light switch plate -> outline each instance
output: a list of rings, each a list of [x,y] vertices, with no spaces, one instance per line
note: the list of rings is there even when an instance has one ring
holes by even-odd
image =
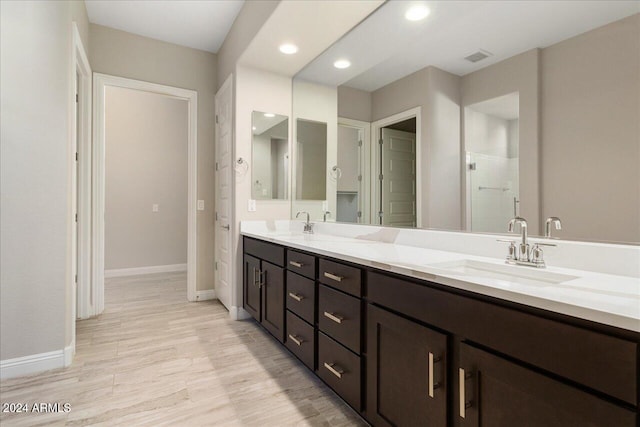
[[[153,204],[152,207],[152,212],[159,212],[159,205],[157,204]]]
[[[253,199],[249,199],[248,202],[248,211],[251,212],[255,212],[256,210],[256,201]]]
[[[204,200],[198,200],[197,203],[197,210],[202,211],[206,210],[205,209],[205,207]]]

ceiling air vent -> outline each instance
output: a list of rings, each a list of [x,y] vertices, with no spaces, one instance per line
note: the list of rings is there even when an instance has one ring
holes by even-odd
[[[478,50],[478,51],[470,55],[465,57],[464,59],[473,63],[475,63],[485,59],[493,55],[490,52],[482,50]]]

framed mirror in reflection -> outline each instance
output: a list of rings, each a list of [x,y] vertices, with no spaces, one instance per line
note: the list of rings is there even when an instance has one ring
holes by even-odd
[[[496,233],[506,233],[508,220],[518,215],[527,219],[531,235],[542,235],[547,217],[561,217],[562,230],[554,230],[556,238],[640,244],[640,44],[640,2],[629,1],[517,2],[472,1],[468,2],[427,1],[431,13],[418,22],[404,19],[409,2],[388,2],[302,70],[294,80],[293,115],[310,114],[309,105],[317,117],[334,112],[335,131],[328,127],[328,144],[326,171],[336,167],[342,172],[335,185],[326,187],[326,205],[335,210],[335,220],[344,222]],[[333,66],[338,59],[347,59],[352,66],[341,70]],[[309,210],[314,220],[323,220],[320,208]]]
[[[252,198],[256,200],[288,199],[289,184],[288,179],[289,158],[288,117],[271,113],[254,111],[252,115],[252,160],[251,165]]]

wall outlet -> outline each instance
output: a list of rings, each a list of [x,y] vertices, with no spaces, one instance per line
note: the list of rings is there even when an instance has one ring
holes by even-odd
[[[205,209],[205,205],[204,200],[198,200],[197,203],[197,210],[202,211],[206,210]]]
[[[322,211],[325,212],[328,210],[328,200],[327,202],[326,200],[322,202]]]
[[[157,204],[153,204],[152,207],[152,212],[159,212],[159,205]]]
[[[249,199],[248,202],[248,211],[251,212],[255,212],[256,210],[256,200],[252,199]]]

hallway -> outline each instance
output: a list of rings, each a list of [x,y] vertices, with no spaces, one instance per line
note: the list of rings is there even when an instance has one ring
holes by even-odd
[[[1,414],[0,422],[6,426],[61,425],[208,425],[281,426],[285,425],[340,426],[363,425],[359,417],[278,343],[253,321],[229,321],[226,309],[215,300],[189,304],[186,300],[186,273],[158,274],[107,279],[105,286],[106,309],[98,318],[77,322],[77,352],[71,367],[42,374],[2,381],[0,389],[2,403],[71,403],[70,413],[34,414]]]

